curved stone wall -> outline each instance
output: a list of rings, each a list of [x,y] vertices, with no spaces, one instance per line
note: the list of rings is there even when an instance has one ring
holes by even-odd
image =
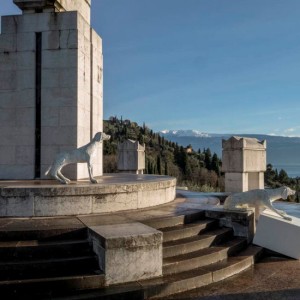
[[[101,182],[97,184],[91,184],[87,181],[82,181],[72,182],[68,185],[62,185],[54,181],[1,181],[0,186],[0,217],[32,217],[55,216],[80,215],[95,214],[143,208],[154,206],[170,202],[175,199],[176,189],[176,179],[168,176],[121,174],[107,174],[97,179]]]

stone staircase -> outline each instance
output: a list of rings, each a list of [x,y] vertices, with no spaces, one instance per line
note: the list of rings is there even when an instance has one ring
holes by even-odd
[[[151,220],[145,223],[163,232],[163,277],[138,282],[143,286],[145,299],[164,298],[170,295],[194,289],[216,282],[243,271],[251,266],[262,251],[261,247],[248,246],[246,238],[234,237],[232,229],[228,228],[220,228],[218,225],[218,220],[206,219],[203,212],[196,212],[184,217],[171,218],[164,223],[163,220]]]
[[[182,215],[158,218],[141,221],[146,225],[153,227],[163,232],[163,277],[107,287],[104,287],[104,278],[99,269],[97,260],[88,241],[86,228],[74,230],[35,231],[21,232],[0,232],[0,295],[7,295],[7,299],[20,298],[24,299],[24,295],[31,299],[103,299],[107,300],[120,299],[164,299],[171,295],[198,288],[224,279],[251,267],[262,252],[262,248],[248,245],[245,238],[234,237],[232,229],[224,227],[220,229],[218,220],[205,218],[205,211],[189,211]]]
[[[95,289],[104,286],[104,276],[100,272],[97,259],[88,240],[87,232],[86,228],[77,229],[69,228],[58,229],[19,231],[0,231],[0,294],[2,299],[37,299],[52,298],[55,294],[64,295],[78,289]]]

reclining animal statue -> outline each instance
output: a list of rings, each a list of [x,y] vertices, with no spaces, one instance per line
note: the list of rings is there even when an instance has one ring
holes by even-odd
[[[110,136],[102,132],[97,132],[91,142],[77,149],[69,151],[65,151],[57,154],[54,161],[45,173],[45,175],[49,175],[53,178],[57,179],[60,183],[64,184],[68,184],[71,180],[67,178],[61,173],[61,169],[65,166],[72,163],[87,163],[88,168],[89,176],[91,183],[97,183],[97,180],[93,177],[93,173],[92,160],[96,153],[96,146],[104,140],[109,140]]]
[[[279,188],[273,189],[258,189],[252,190],[245,192],[239,193],[235,193],[231,195],[226,198],[223,206],[224,210],[237,211],[246,211],[248,207],[255,207],[255,218],[258,219],[260,213],[260,209],[264,209],[267,208],[279,215],[286,220],[293,220],[284,213],[286,212],[275,209],[272,203],[276,200],[283,199],[287,199],[289,195],[294,195],[296,191],[284,186]]]

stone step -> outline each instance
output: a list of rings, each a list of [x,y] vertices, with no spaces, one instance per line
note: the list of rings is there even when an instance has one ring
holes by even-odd
[[[48,229],[25,230],[4,230],[0,231],[0,241],[17,241],[34,240],[45,241],[58,240],[62,240],[87,239],[87,228],[46,228]]]
[[[207,230],[215,228],[219,225],[217,220],[208,219],[204,219],[190,224],[182,224],[170,227],[162,228],[157,229],[163,232],[163,241],[166,242],[174,240],[177,240],[190,237],[204,232]]]
[[[102,300],[144,300],[144,292],[139,283],[137,282],[130,283],[124,284],[109,286],[111,287],[105,287],[100,289],[88,290],[74,291],[76,292],[69,293],[66,296],[62,295],[56,297],[50,298],[57,300],[85,300],[89,299],[89,300],[93,299]]]
[[[52,299],[52,296],[56,294],[68,294],[74,291],[78,291],[86,289],[98,289],[104,286],[105,282],[104,274],[87,274],[89,273],[78,276],[59,277],[36,279],[28,279],[5,281],[0,281],[0,292],[1,298],[6,299],[45,299],[46,296]]]
[[[42,241],[33,240],[29,241],[22,241],[14,242],[10,241],[6,242],[0,242],[0,261],[6,260],[15,261],[24,259],[29,260],[46,258],[44,259],[56,258],[71,257],[91,255],[92,253],[92,248],[88,240],[74,240],[52,241]]]
[[[79,291],[74,294],[70,294],[66,297],[54,297],[55,300],[88,300],[86,299],[111,300],[128,299],[132,300],[155,299],[165,299],[165,297],[182,292],[195,289],[227,278],[233,275],[243,271],[250,267],[256,259],[262,252],[262,247],[249,246],[246,250],[244,250],[237,255],[213,264],[190,271],[186,271],[178,274],[166,276],[138,282],[111,286],[111,287],[89,291]],[[184,300],[184,294],[182,298]]]
[[[139,282],[145,291],[144,299],[154,299],[159,298],[164,299],[164,297],[194,289],[199,288],[218,281],[222,280],[249,268],[262,250],[259,246],[254,249],[251,245],[250,248],[242,252],[236,256],[227,258],[221,261],[219,261],[210,265],[187,271],[154,279]]]
[[[233,230],[230,228],[222,228],[218,229],[212,230],[206,233],[178,240],[171,241],[163,243],[163,257],[166,258],[177,255],[185,254],[209,247],[230,239],[232,238],[233,234]]]
[[[174,256],[163,259],[163,275],[168,275],[190,270],[212,264],[225,259],[229,256],[241,250],[247,246],[247,241],[243,238],[234,238],[227,242],[226,242],[219,246],[215,246],[184,254]]]
[[[65,258],[53,259],[31,260],[29,261],[25,260],[21,261],[4,261],[0,262],[0,280],[7,280],[28,279],[65,276],[84,274],[84,273],[99,270],[98,260],[96,256],[84,256],[82,257]]]
[[[188,224],[205,218],[205,212],[201,210],[197,210],[195,211],[188,211],[184,212],[184,214],[176,216],[165,217],[161,218],[157,218],[144,221],[142,223],[156,229],[160,229],[168,227],[176,226],[177,225]]]

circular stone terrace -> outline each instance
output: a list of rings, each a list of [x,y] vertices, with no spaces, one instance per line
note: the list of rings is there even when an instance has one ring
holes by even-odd
[[[55,216],[80,215],[95,214],[121,211],[126,210],[145,208],[170,202],[175,199],[176,191],[176,179],[169,176],[124,174],[107,174],[97,178],[99,184],[91,184],[87,179],[72,182],[66,186],[52,180],[0,181],[0,217],[32,217]]]

